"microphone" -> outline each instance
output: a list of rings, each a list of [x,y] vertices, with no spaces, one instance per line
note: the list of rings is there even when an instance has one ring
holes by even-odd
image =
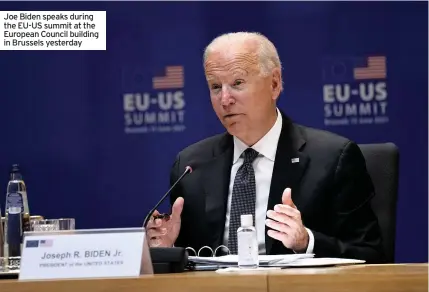
[[[186,166],[185,170],[182,174],[170,188],[163,196],[155,206],[149,212],[145,218],[143,225],[143,226],[145,229],[147,225],[150,219],[150,218],[154,212],[165,199],[175,187],[186,175],[192,173],[193,171],[193,169],[190,165]]]

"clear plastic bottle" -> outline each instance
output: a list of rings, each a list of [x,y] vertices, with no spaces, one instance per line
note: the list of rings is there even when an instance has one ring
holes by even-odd
[[[253,224],[253,217],[250,213],[250,215],[241,215],[241,227],[239,227],[237,231],[238,253],[238,266],[241,268],[257,268],[259,265],[258,252],[258,248],[257,235],[256,230]]]
[[[3,224],[1,208],[1,205],[0,207],[0,257],[1,257],[5,256],[3,255],[4,247],[4,239]]]
[[[17,257],[21,256],[23,233],[26,231],[30,231],[30,214],[29,210],[26,186],[24,182],[18,165],[14,164],[10,173],[10,179],[7,186],[6,202],[5,207],[4,241],[4,257]]]

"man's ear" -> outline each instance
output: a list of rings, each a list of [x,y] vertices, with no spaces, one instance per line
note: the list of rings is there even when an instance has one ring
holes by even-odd
[[[272,73],[272,77],[271,84],[273,95],[273,99],[276,100],[280,94],[281,91],[283,90],[282,77],[280,68],[275,68]]]

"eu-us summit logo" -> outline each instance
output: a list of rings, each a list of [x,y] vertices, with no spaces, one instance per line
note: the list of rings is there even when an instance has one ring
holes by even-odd
[[[387,61],[385,56],[368,56],[364,57],[326,58],[323,63],[323,90],[324,112],[324,125],[331,126],[366,124],[383,124],[388,123],[388,96],[386,80],[387,78]]]
[[[184,85],[184,67],[175,65],[162,68],[163,70],[152,72],[139,68],[133,67],[133,69],[128,68],[124,68],[122,76],[122,84],[126,93],[123,94],[124,130],[127,134],[180,132],[185,131],[185,100],[183,91]]]

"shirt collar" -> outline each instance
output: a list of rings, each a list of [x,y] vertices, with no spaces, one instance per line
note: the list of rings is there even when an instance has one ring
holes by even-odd
[[[280,136],[282,125],[282,117],[280,112],[277,108],[277,118],[275,123],[269,131],[265,136],[261,138],[258,142],[251,147],[265,157],[269,159],[274,162],[277,148],[278,141]],[[249,147],[244,143],[236,137],[233,137],[234,143],[234,150],[233,165],[237,162],[243,152]]]

